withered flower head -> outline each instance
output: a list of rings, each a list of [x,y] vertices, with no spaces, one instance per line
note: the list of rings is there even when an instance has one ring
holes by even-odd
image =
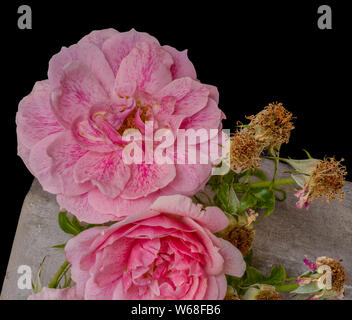
[[[225,300],[241,300],[237,293],[233,288],[232,286],[227,286],[227,290],[226,295],[224,299]]]
[[[345,182],[346,171],[346,167],[341,165],[341,161],[337,161],[333,158],[328,158],[323,160],[318,163],[316,168],[313,172],[311,176],[311,181],[309,184],[308,192],[310,193],[310,198],[312,201],[318,198],[322,197],[326,197],[328,202],[337,198],[344,199],[344,192],[341,192]]]
[[[237,248],[238,248],[244,257],[248,255],[251,249],[254,239],[254,230],[249,228],[246,226],[236,226],[231,229],[225,238],[225,239],[229,241]]]
[[[309,293],[313,294],[308,300],[338,300],[343,299],[345,291],[345,284],[347,280],[345,270],[341,264],[342,260],[338,261],[334,259],[324,256],[317,258],[315,262],[313,262],[306,258],[304,259],[304,263],[309,267],[310,271],[309,273],[306,273],[296,279],[296,282],[299,284],[300,288],[292,292],[299,294],[305,294]],[[326,279],[322,278],[326,272],[325,268],[319,271],[320,266],[326,266],[330,267],[331,273],[331,286],[329,289],[326,285]],[[323,281],[321,284],[321,280]]]
[[[255,284],[248,288],[244,296],[243,297],[244,300],[282,300],[280,294],[276,291],[274,286],[269,285],[265,284]]]
[[[227,240],[233,244],[242,254],[245,258],[249,254],[253,244],[255,233],[255,231],[252,224],[255,220],[258,214],[257,214],[252,210],[250,210],[247,215],[242,216],[238,216],[237,219],[233,217],[229,217],[229,226],[219,234],[223,239]]]
[[[344,268],[339,261],[336,260],[325,256],[317,258],[316,263],[317,266],[326,265],[330,267],[331,269],[331,282],[332,290],[336,291],[337,292],[342,292],[344,291],[345,283],[347,279]]]
[[[290,136],[291,130],[294,129],[293,123],[291,121],[293,117],[292,113],[287,110],[283,107],[282,103],[274,102],[276,103],[271,103],[267,106],[260,112],[258,114],[247,117],[247,119],[251,120],[249,126],[255,129],[256,134],[255,135],[257,140],[263,142],[267,148],[272,147],[280,145],[283,143],[288,143]]]
[[[344,199],[344,192],[342,191],[345,181],[345,177],[347,174],[345,166],[341,165],[342,160],[337,162],[334,158],[324,158],[326,159],[317,161],[315,167],[306,177],[306,182],[303,188],[295,194],[299,199],[297,206],[298,208],[302,208],[304,204],[307,209],[309,207],[309,203],[319,198],[325,197],[327,202],[339,198],[340,201]]]
[[[240,172],[244,170],[256,168],[260,166],[261,160],[260,155],[264,147],[263,143],[262,143],[255,138],[254,129],[246,128],[238,131],[231,137],[230,154],[230,161],[231,169],[236,172]]]
[[[256,296],[256,300],[280,300],[282,299],[279,293],[275,291],[271,290],[263,290]]]

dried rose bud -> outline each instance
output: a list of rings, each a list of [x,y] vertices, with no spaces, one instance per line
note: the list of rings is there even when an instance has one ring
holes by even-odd
[[[345,177],[347,174],[346,167],[341,165],[341,161],[337,161],[333,158],[328,158],[323,160],[318,163],[316,168],[311,176],[311,181],[309,184],[309,193],[311,193],[310,198],[312,201],[318,198],[322,197],[326,197],[328,202],[337,198],[344,199],[344,192],[341,191],[344,185],[345,181]]]
[[[302,160],[294,160],[290,159],[285,161],[293,167],[298,172],[292,175],[295,180],[302,188],[295,193],[295,196],[299,198],[296,206],[300,209],[304,206],[308,209],[311,202],[319,198],[326,198],[327,203],[338,198],[340,201],[344,199],[344,192],[342,191],[345,181],[345,177],[347,174],[346,167],[341,165],[342,160],[337,162],[334,158],[326,158],[323,160],[312,159]]]
[[[253,169],[259,167],[261,162],[260,154],[261,154],[264,148],[264,144],[255,139],[254,131],[248,128],[238,131],[231,137],[230,152],[230,161],[231,169],[236,172],[240,172],[249,169]]]
[[[264,284],[256,284],[249,287],[243,297],[243,300],[282,300],[282,298],[279,293],[275,290],[275,287],[270,285]]]
[[[227,290],[226,295],[224,299],[225,300],[241,300],[239,296],[235,290],[232,286],[227,286]]]
[[[266,148],[270,148],[275,146],[279,146],[283,143],[288,143],[290,136],[291,130],[295,129],[291,121],[293,117],[292,113],[287,110],[283,107],[282,103],[276,103],[271,103],[267,106],[260,112],[258,114],[247,117],[247,119],[251,120],[249,126],[255,130],[255,136],[257,141],[264,143]]]
[[[325,265],[329,266],[331,270],[331,275],[332,279],[331,280],[332,290],[336,291],[337,292],[344,292],[344,289],[347,278],[346,276],[344,267],[341,265],[340,261],[324,256],[317,258],[316,263],[317,267],[321,267],[319,266]]]
[[[239,249],[243,256],[245,257],[249,254],[252,247],[254,241],[255,231],[253,227],[253,223],[258,215],[257,213],[250,209],[247,214],[245,213],[236,217],[229,216],[229,226],[218,234],[224,239],[232,243],[235,247]]]
[[[316,261],[312,262],[306,258],[304,259],[304,263],[309,267],[310,271],[297,278],[296,281],[300,287],[296,289],[293,293],[304,296],[310,300],[331,300],[342,299],[344,296],[346,279],[347,281],[345,270],[340,261],[324,256],[316,259]],[[329,267],[331,274],[331,287],[327,287],[326,270],[320,268],[324,266]]]

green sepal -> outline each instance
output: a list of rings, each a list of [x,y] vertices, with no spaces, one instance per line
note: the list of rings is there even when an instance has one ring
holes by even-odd
[[[61,229],[66,233],[74,235],[78,235],[82,230],[75,225],[76,223],[71,221],[68,217],[66,211],[60,211],[58,217],[58,222]]]
[[[300,160],[288,159],[284,159],[283,161],[290,165],[293,168],[299,173],[309,175],[314,171],[317,165],[320,160],[311,158],[309,159]]]
[[[295,283],[291,284],[289,284],[279,285],[275,286],[276,291],[283,291],[288,292],[296,290],[299,286],[299,284]]]
[[[39,266],[38,271],[35,278],[35,282],[32,281],[32,290],[34,294],[37,293],[38,293],[42,290],[41,275],[42,270],[44,262],[45,262],[46,256],[45,256]]]
[[[311,282],[302,286],[300,286],[291,293],[301,294],[305,294],[316,293],[320,291],[321,289],[316,285],[318,284],[314,281]]]
[[[66,245],[66,243],[62,244],[60,244],[52,246],[51,248],[62,249],[64,249]]]

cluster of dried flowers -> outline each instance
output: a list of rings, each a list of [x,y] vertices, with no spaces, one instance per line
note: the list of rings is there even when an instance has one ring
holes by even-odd
[[[290,138],[291,130],[295,128],[292,122],[293,117],[292,113],[285,109],[282,103],[270,103],[264,110],[255,115],[246,117],[251,120],[249,124],[241,127],[231,138],[230,156],[231,160],[230,164],[233,171],[240,173],[247,170],[253,170],[260,167],[262,159],[263,152],[266,151],[272,156],[290,165],[297,171],[292,175],[296,182],[302,189],[298,190],[295,196],[299,198],[297,205],[298,208],[307,207],[309,203],[317,199],[322,198],[329,202],[338,198],[344,200],[344,193],[342,189],[345,183],[346,169],[341,163],[344,159],[338,161],[332,157],[321,160],[311,158],[306,160],[299,160],[279,158],[277,153],[283,143],[288,143]],[[303,184],[300,182],[304,180]]]
[[[320,199],[327,203],[338,198],[340,202],[344,197],[343,187],[345,182],[346,173],[346,167],[334,158],[314,159],[307,153],[308,159],[303,160],[287,159],[280,157],[280,148],[282,144],[289,142],[291,132],[294,127],[292,121],[294,117],[282,104],[277,102],[270,104],[257,114],[245,118],[251,121],[247,124],[239,124],[236,132],[231,136],[230,157],[230,166],[232,170],[225,178],[215,178],[208,183],[215,193],[214,201],[228,214],[230,223],[228,227],[218,234],[233,244],[241,251],[247,262],[246,274],[240,279],[230,280],[226,297],[227,300],[279,300],[283,298],[279,291],[288,291],[295,299],[342,299],[344,295],[344,290],[347,279],[341,262],[331,258],[319,257],[314,264],[307,259],[303,259],[311,271],[288,281],[283,268],[280,281],[273,276],[266,277],[251,266],[252,245],[254,240],[256,219],[263,208],[267,209],[265,216],[271,213],[270,203],[274,191],[282,193],[285,200],[287,192],[277,187],[285,185],[297,185],[299,189],[294,194],[298,199],[296,205],[298,209],[309,208],[309,204],[315,200]],[[263,157],[274,160],[275,170],[272,180],[267,180],[260,169]],[[276,172],[280,161],[287,163],[292,167],[291,178],[275,180]],[[329,267],[331,278],[331,286],[328,290],[326,285],[318,285],[319,279],[326,275],[326,270],[321,273],[316,270],[323,265]],[[234,206],[227,206],[218,200],[225,196],[218,191],[224,183],[230,190],[226,195]],[[268,203],[258,200],[263,195],[269,198]],[[260,178],[260,182],[251,182],[251,176]]]
[[[246,117],[250,122],[249,124],[244,126],[231,137],[231,167],[234,171],[238,172],[249,169],[258,168],[261,162],[261,155],[264,150],[272,150],[284,143],[288,143],[290,137],[291,131],[294,127],[292,122],[293,116],[291,112],[287,111],[281,103],[271,103],[260,112],[258,114]]]

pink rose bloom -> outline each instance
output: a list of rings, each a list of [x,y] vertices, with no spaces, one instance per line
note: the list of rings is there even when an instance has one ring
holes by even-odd
[[[81,299],[76,293],[76,289],[77,288],[73,287],[62,289],[56,289],[44,287],[39,293],[33,294],[28,297],[28,300],[81,300]]]
[[[113,29],[94,31],[69,48],[64,47],[49,62],[48,79],[36,83],[32,92],[20,102],[16,119],[18,140],[18,153],[34,176],[38,179],[46,191],[56,194],[60,206],[76,215],[80,220],[92,223],[101,223],[112,220],[118,220],[132,213],[148,208],[158,196],[175,194],[192,195],[203,187],[211,174],[212,164],[160,164],[154,163],[126,164],[122,159],[122,152],[126,144],[121,135],[128,129],[138,129],[144,138],[147,121],[153,121],[153,130],[167,128],[176,134],[179,129],[219,129],[224,115],[218,107],[218,92],[215,87],[203,84],[197,80],[195,70],[185,51],[180,52],[170,46],[161,46],[155,38],[146,33],[132,31],[121,33]],[[198,141],[192,146],[198,150],[201,143],[207,143],[215,137],[209,136],[209,141]],[[177,151],[173,156],[178,159]],[[161,142],[154,141],[155,145]]]
[[[95,227],[82,232],[67,243],[65,250],[68,261],[72,264],[71,275],[76,284],[77,295],[89,299],[192,299],[223,299],[226,293],[227,285],[225,274],[241,277],[245,270],[245,263],[239,250],[227,241],[212,235],[228,226],[228,218],[218,207],[208,207],[204,209],[199,205],[193,204],[190,198],[180,195],[159,197],[144,213],[131,215],[109,227]]]

